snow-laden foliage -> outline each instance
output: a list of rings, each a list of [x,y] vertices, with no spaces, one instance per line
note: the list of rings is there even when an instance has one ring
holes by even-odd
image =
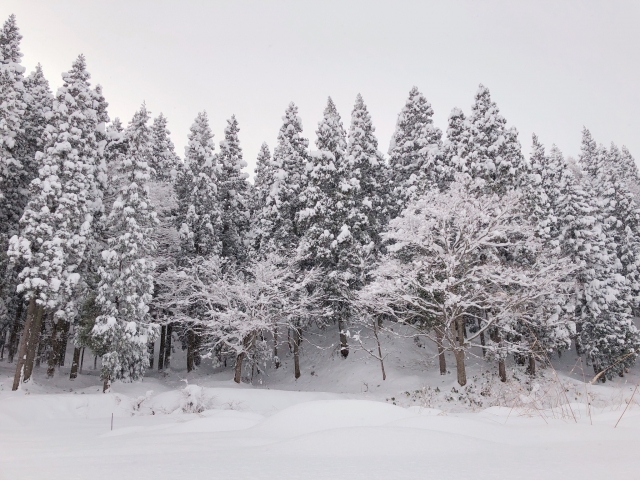
[[[222,211],[219,200],[219,194],[217,186],[220,169],[214,153],[215,145],[206,113],[201,111],[197,116],[195,121],[190,130],[189,142],[185,150],[185,160],[178,172],[176,184],[178,199],[177,223],[182,241],[181,256],[185,258],[191,258],[198,256],[215,255],[221,253],[222,243],[221,233],[222,227]]]
[[[317,315],[313,310],[318,303],[317,294],[312,293],[310,288],[319,278],[316,270],[301,272],[294,263],[274,254],[267,254],[264,259],[251,261],[248,266],[242,269],[222,258],[215,256],[194,261],[189,270],[171,270],[162,275],[159,281],[163,286],[164,293],[157,300],[159,306],[170,312],[176,321],[190,324],[204,340],[205,348],[210,354],[219,356],[229,354],[236,358],[236,382],[240,381],[242,362],[247,361],[261,368],[265,361],[272,357],[272,350],[268,344],[268,338],[280,330],[301,328],[299,321]]]
[[[100,279],[96,301],[101,313],[96,319],[92,332],[92,348],[102,356],[102,375],[107,389],[110,381],[117,380],[131,381],[140,378],[148,364],[147,343],[155,340],[156,328],[149,323],[149,308],[154,288],[152,275],[154,266],[151,256],[156,248],[152,238],[152,232],[157,222],[156,215],[150,202],[147,183],[150,179],[150,162],[153,154],[152,137],[148,124],[149,114],[144,104],[123,134],[127,145],[127,152],[117,170],[117,176],[113,181],[119,186],[119,193],[112,207],[107,220],[108,245],[102,252],[102,264],[99,269]]]
[[[515,332],[516,323],[543,324],[544,328],[553,329],[556,343],[548,348],[567,343],[571,329],[566,320],[559,318],[552,299],[561,291],[561,281],[570,264],[562,259],[550,258],[535,237],[533,227],[520,215],[519,194],[512,192],[501,196],[491,193],[478,195],[473,192],[482,189],[467,177],[458,176],[447,192],[432,191],[410,203],[400,216],[392,221],[385,238],[395,241],[388,248],[389,252],[372,273],[375,279],[359,296],[360,303],[377,314],[384,315],[415,326],[443,347],[453,351],[457,360],[458,380],[462,386],[466,383],[464,364],[465,351],[485,332],[500,340],[486,348],[500,354],[519,352],[525,347],[506,338]],[[535,256],[535,262],[528,266],[504,260],[510,256],[516,257],[524,249]],[[465,334],[465,324],[469,320],[479,326],[475,333]],[[548,302],[539,303],[544,297]]]
[[[415,85],[411,90],[406,103],[398,117],[389,152],[389,167],[391,179],[394,185],[392,199],[394,217],[405,207],[408,200],[425,181],[432,185],[436,179],[436,170],[441,168],[438,161],[441,153],[441,139],[442,133],[433,123],[433,110],[431,105]]]
[[[26,265],[20,274],[19,292],[24,292],[28,297],[35,295],[42,304],[59,316],[73,316],[74,292],[79,281],[81,266],[86,257],[88,246],[91,242],[93,215],[99,201],[95,175],[99,159],[99,146],[95,135],[100,123],[96,109],[96,92],[90,88],[85,59],[81,54],[73,64],[71,70],[63,75],[64,85],[57,91],[53,106],[53,116],[44,133],[44,152],[37,152],[37,160],[42,164],[37,177],[30,185],[29,202],[20,221],[20,233],[12,238],[9,253],[15,261],[23,261]]]
[[[398,117],[388,156],[380,153],[371,115],[358,94],[347,131],[330,97],[317,128],[316,151],[310,151],[296,104],[287,107],[272,155],[265,142],[259,152],[253,184],[249,183],[235,116],[228,120],[218,154],[206,113],[200,113],[191,127],[183,163],[177,155],[162,113],[152,122],[144,106],[125,130],[117,119],[110,123],[102,87],[90,85],[84,56],[79,56],[53,96],[40,66],[25,79],[17,20],[11,15],[0,30],[0,337],[10,360],[18,358],[14,389],[29,375],[38,361],[47,361],[49,373],[62,363],[68,337],[102,357],[104,382],[141,378],[154,350],[155,324],[162,323],[159,368],[168,367],[174,337],[186,348],[188,372],[206,357],[221,365],[235,359],[235,381],[241,381],[243,364],[261,369],[280,366],[278,350],[286,337],[298,379],[301,346],[315,334],[341,339],[334,351],[347,358],[350,341],[380,362],[384,374],[384,337],[396,328],[435,341],[442,375],[447,373],[445,349],[455,353],[460,383],[465,381],[464,360],[474,345],[487,361],[497,360],[500,379],[506,382],[505,360],[510,354],[534,376],[536,362],[546,362],[573,344],[602,380],[624,374],[639,354],[640,336],[633,322],[640,309],[640,174],[629,149],[600,146],[585,127],[579,161],[565,158],[554,145],[547,151],[535,135],[529,160],[523,157],[515,128],[508,125],[486,87],[480,85],[469,113],[454,107],[446,125],[446,140],[434,123],[433,107],[415,86]],[[362,328],[372,332],[378,346],[363,341]],[[80,348],[75,349],[72,371],[77,370]]]
[[[485,188],[500,193],[519,187],[525,172],[525,164],[517,137],[517,130],[513,127],[507,128],[505,118],[501,115],[497,106],[491,99],[489,89],[481,84],[476,94],[469,119],[470,136],[469,143],[470,150],[466,164],[472,177],[485,179]]]
[[[220,206],[222,210],[222,255],[226,258],[242,263],[247,259],[247,247],[244,241],[249,225],[250,205],[248,175],[242,171],[247,165],[243,158],[238,135],[239,129],[237,119],[233,116],[228,122],[224,132],[225,138],[220,144],[220,152],[218,156],[220,171],[218,178],[218,195]]]
[[[170,132],[167,127],[168,120],[161,112],[154,120],[151,128],[153,140],[153,154],[150,166],[152,170],[151,174],[153,180],[164,182],[175,179],[180,161],[175,151],[174,145],[170,137]]]
[[[308,161],[308,140],[302,136],[302,122],[298,115],[298,108],[292,101],[287,108],[283,117],[283,123],[278,134],[278,141],[273,155],[272,166],[269,170],[271,185],[263,183],[263,188],[269,192],[266,196],[266,200],[262,210],[256,213],[261,226],[261,246],[265,252],[272,251],[291,254],[297,248],[302,232],[299,223],[299,212],[305,208],[303,193],[307,180],[306,166]]]

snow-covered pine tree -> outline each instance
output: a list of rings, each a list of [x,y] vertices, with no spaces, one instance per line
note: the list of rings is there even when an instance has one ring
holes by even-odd
[[[305,208],[305,200],[302,196],[307,181],[306,172],[306,167],[308,160],[308,140],[302,136],[302,122],[298,115],[298,108],[292,101],[287,108],[283,117],[283,123],[279,131],[277,145],[275,149],[272,161],[275,165],[274,180],[270,193],[270,201],[267,205],[263,217],[263,221],[266,228],[263,232],[268,241],[263,240],[262,245],[268,251],[275,251],[285,256],[290,256],[296,251],[302,234],[298,224],[298,213]]]
[[[351,188],[343,182],[347,145],[346,134],[342,121],[333,101],[329,98],[322,120],[318,124],[316,145],[319,151],[311,153],[307,170],[308,180],[306,190],[303,194],[307,206],[299,215],[300,223],[305,233],[300,245],[299,254],[307,268],[316,268],[322,272],[321,285],[329,317],[339,326],[341,355],[346,358],[349,352],[346,333],[346,322],[348,317],[350,298],[350,277],[346,278],[339,269],[340,259],[347,255],[353,244],[349,241],[337,241],[343,228],[346,224],[348,213],[345,202],[345,193]]]
[[[9,189],[10,195],[14,200],[11,205],[3,203],[0,198],[0,207],[3,211],[0,216],[7,215],[12,217],[0,226],[0,276],[4,288],[0,288],[0,305],[4,304],[8,308],[0,309],[0,328],[5,323],[9,323],[9,319],[4,315],[9,315],[14,322],[19,322],[19,317],[22,310],[22,297],[15,295],[19,267],[7,269],[6,255],[8,238],[17,233],[19,220],[28,200],[29,184],[38,174],[39,164],[36,160],[36,152],[43,149],[43,132],[51,113],[53,98],[47,81],[42,73],[42,69],[38,63],[35,71],[24,80],[23,102],[24,110],[16,145],[11,152],[21,165],[21,175],[12,177],[13,186]],[[17,169],[12,171],[16,174],[20,173]]]
[[[99,123],[94,104],[94,94],[90,88],[89,77],[84,56],[80,55],[69,72],[63,74],[64,85],[58,90],[54,101],[52,118],[44,133],[44,153],[38,153],[38,161],[42,164],[38,177],[30,185],[29,201],[20,221],[20,234],[11,238],[9,254],[16,262],[23,261],[26,265],[20,274],[19,293],[24,293],[31,303],[23,335],[27,337],[32,325],[39,332],[43,308],[54,314],[57,321],[69,321],[75,314],[74,298],[80,278],[81,266],[87,254],[87,247],[91,241],[93,213],[96,201],[95,171],[99,156],[99,147],[96,138],[96,129]],[[14,387],[18,387],[21,365],[18,365]]]
[[[362,257],[374,253],[380,243],[380,235],[387,215],[388,199],[384,192],[387,172],[382,154],[378,151],[378,144],[371,118],[362,96],[358,94],[352,113],[351,122],[348,135],[348,143],[344,168],[342,189],[347,192],[345,202],[348,213],[346,228],[342,227],[339,242],[344,241],[349,237],[353,238],[360,251],[355,256]],[[355,258],[345,259],[342,268],[348,271],[355,268],[352,272],[353,278],[360,278],[360,268],[355,266]]]
[[[149,164],[153,158],[152,135],[148,124],[149,114],[144,104],[135,115],[124,134],[127,145],[127,154],[118,166],[116,182],[120,190],[107,219],[108,245],[102,253],[102,264],[99,269],[99,282],[96,303],[100,310],[91,334],[92,350],[102,356],[102,376],[105,392],[113,380],[131,381],[141,377],[149,363],[147,346],[150,341],[154,341],[157,333],[155,326],[149,323],[149,305],[153,292],[153,275],[154,265],[151,257],[156,247],[151,236],[158,221],[149,199],[148,185],[151,170]]]
[[[526,166],[517,137],[517,131],[514,127],[507,128],[506,121],[499,111],[498,107],[491,99],[489,89],[481,85],[477,92],[469,121],[471,128],[470,150],[468,164],[470,174],[475,178],[483,178],[486,183],[486,188],[501,194],[507,191],[518,187],[526,174]]]
[[[239,129],[237,119],[233,116],[227,122],[227,126],[224,131],[225,139],[220,142],[220,151],[218,155],[218,162],[220,166],[220,173],[218,177],[218,196],[222,213],[222,256],[233,262],[242,263],[247,259],[247,246],[245,242],[249,226],[250,205],[248,175],[242,171],[247,165],[243,158],[238,136]]]
[[[396,217],[404,207],[409,199],[416,191],[421,183],[433,184],[435,177],[435,173],[441,152],[441,139],[442,133],[433,123],[433,110],[431,105],[415,85],[411,90],[406,103],[398,117],[389,152],[389,167],[393,188],[393,197],[391,217]]]
[[[214,151],[215,145],[206,113],[201,111],[196,118],[189,135],[189,142],[185,150],[185,161],[179,170],[176,181],[177,207],[176,224],[179,230],[181,246],[178,261],[178,266],[186,271],[196,268],[205,258],[222,255],[222,236],[223,214],[220,202],[218,186],[221,169]],[[199,346],[200,340],[197,324],[187,322],[182,325],[180,334],[187,349],[187,368],[190,372],[199,362]]]
[[[185,161],[177,176],[176,187],[178,201],[177,226],[180,232],[182,245],[181,250],[182,264],[187,265],[189,259],[199,256],[220,255],[222,243],[221,233],[222,228],[222,214],[219,202],[217,186],[220,169],[214,153],[215,145],[206,113],[201,111],[197,116],[190,130],[189,142],[185,150]]]
[[[448,119],[447,139],[442,146],[442,162],[437,165],[435,171],[436,179],[435,183],[442,189],[454,180],[454,173],[468,173],[469,169],[469,160],[471,131],[471,127],[462,110],[456,107],[452,109]]]
[[[269,238],[266,233],[272,230],[268,223],[268,209],[273,207],[272,187],[274,186],[276,167],[272,160],[270,151],[267,144],[264,141],[259,151],[256,162],[256,167],[254,171],[254,184],[251,210],[252,226],[250,234],[251,244],[256,252],[266,251],[266,246],[269,242]]]
[[[19,220],[25,203],[24,198],[24,191],[28,185],[30,178],[20,158],[20,141],[23,137],[22,120],[25,110],[23,77],[24,67],[20,65],[22,54],[20,50],[20,41],[22,37],[17,26],[15,15],[11,15],[5,22],[0,32],[0,272],[3,276],[7,265],[5,253],[8,239],[17,232]]]
[[[43,136],[45,128],[52,115],[53,97],[47,80],[44,76],[41,65],[39,63],[34,71],[24,80],[24,100],[25,108],[22,120],[22,130],[19,155],[22,162],[29,182],[38,175],[39,164],[35,159],[36,151],[42,151],[44,143]]]
[[[170,132],[167,128],[167,119],[161,112],[154,120],[151,128],[153,140],[153,158],[151,166],[152,170],[152,180],[165,181],[171,181],[175,179],[180,161],[175,151],[175,147],[170,137]]]
[[[635,361],[640,343],[640,338],[631,318],[628,300],[630,293],[626,279],[620,273],[621,266],[616,253],[616,249],[599,198],[590,181],[578,182],[557,148],[553,148],[547,158],[547,170],[555,173],[557,180],[549,182],[548,196],[556,213],[560,231],[559,244],[562,253],[570,258],[577,268],[573,277],[576,285],[575,318],[577,329],[576,343],[579,351],[587,355],[596,373],[604,372],[606,379],[620,373]],[[590,141],[585,144],[590,146]]]
[[[638,167],[633,157],[627,147],[623,145],[621,149],[620,165],[619,170],[620,174],[620,178],[627,179],[627,181],[631,182],[636,186],[635,190],[640,189],[640,174],[638,170]]]

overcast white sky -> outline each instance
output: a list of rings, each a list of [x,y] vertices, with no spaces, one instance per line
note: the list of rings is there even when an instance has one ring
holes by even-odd
[[[626,144],[638,160],[640,156],[640,1],[399,1],[341,1],[267,0],[255,1],[31,0],[1,0],[2,21],[14,12],[23,35],[23,63],[30,72],[39,61],[55,90],[61,83],[60,72],[66,71],[79,53],[85,53],[93,84],[102,83],[112,116],[128,121],[144,99],[153,114],[166,113],[178,152],[182,156],[188,130],[198,110],[208,111],[217,144],[222,136],[226,119],[235,113],[240,123],[242,145],[252,174],[256,155],[263,140],[273,149],[283,113],[290,100],[298,103],[306,135],[312,140],[328,95],[332,95],[347,127],[356,93],[362,93],[376,127],[381,150],[387,150],[397,116],[412,85],[417,85],[433,105],[436,124],[445,131],[449,110],[457,106],[468,112],[479,82],[487,85],[507,121],[518,128],[525,155],[529,155],[532,131],[548,146],[555,142],[568,156],[578,154],[582,125],[589,127],[598,142]]]

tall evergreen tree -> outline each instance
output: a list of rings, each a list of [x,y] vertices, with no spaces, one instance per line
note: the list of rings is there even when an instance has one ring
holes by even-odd
[[[252,246],[258,252],[266,250],[266,246],[269,242],[269,238],[268,234],[272,229],[268,222],[270,217],[267,210],[274,207],[273,201],[272,190],[275,181],[276,165],[273,163],[268,145],[263,142],[259,151],[256,162],[256,167],[254,173],[254,183],[251,212],[252,220],[252,228],[250,233]]]
[[[453,108],[448,118],[447,139],[443,146],[442,163],[438,165],[435,173],[437,178],[435,183],[440,186],[441,189],[454,180],[454,173],[469,173],[469,156],[471,149],[471,127],[462,110],[458,108]]]
[[[588,356],[596,373],[604,371],[607,378],[621,372],[635,360],[640,343],[640,338],[631,318],[628,300],[630,294],[628,282],[620,273],[620,263],[617,258],[616,247],[607,224],[608,220],[601,203],[591,181],[578,182],[558,150],[554,148],[548,158],[548,170],[556,173],[558,179],[551,184],[549,196],[554,207],[560,229],[559,246],[563,254],[567,255],[577,267],[574,279],[576,287],[575,316],[577,327],[576,341],[579,350]]]
[[[0,247],[1,251],[0,266],[3,274],[6,267],[4,255],[7,248],[7,241],[17,230],[18,224],[24,205],[24,191],[29,182],[28,173],[20,158],[20,144],[23,137],[22,118],[25,112],[23,79],[24,67],[20,65],[22,54],[20,50],[20,41],[22,37],[17,26],[15,15],[11,15],[4,24],[0,32]]]
[[[217,186],[220,169],[214,153],[215,145],[206,113],[201,111],[197,116],[190,130],[189,141],[185,151],[185,162],[178,175],[176,186],[178,201],[177,225],[180,232],[182,245],[181,250],[181,255],[184,260],[200,256],[217,255],[221,254],[222,240],[221,236],[222,224],[222,212],[220,206]]]
[[[274,180],[270,194],[272,201],[267,206],[263,221],[268,230],[264,232],[269,242],[263,242],[264,248],[289,255],[297,249],[300,238],[303,234],[298,223],[298,213],[305,208],[306,201],[301,195],[305,188],[307,180],[306,169],[308,158],[308,140],[302,136],[302,124],[298,114],[298,107],[292,101],[286,110],[283,119],[283,124],[279,130],[277,146],[274,151],[273,160],[275,171],[273,176]]]
[[[247,165],[243,158],[238,136],[239,129],[237,119],[233,115],[225,128],[225,138],[220,144],[220,152],[218,156],[218,162],[220,166],[220,173],[218,177],[218,196],[222,213],[222,256],[236,262],[244,262],[247,256],[245,240],[249,226],[250,205],[248,175],[242,171]]]
[[[404,207],[409,198],[414,194],[420,183],[426,182],[432,184],[435,179],[435,170],[440,162],[441,142],[442,133],[433,123],[433,108],[421,92],[414,86],[411,90],[406,103],[399,115],[389,151],[390,157],[390,173],[392,177],[394,202],[392,216],[396,216]]]
[[[518,187],[526,174],[525,162],[522,155],[515,128],[507,128],[505,119],[500,113],[496,104],[492,100],[488,89],[481,84],[475,96],[475,100],[469,120],[471,127],[470,151],[468,165],[470,174],[475,178],[483,178],[486,182],[486,188],[499,194]]]
[[[354,279],[343,269],[347,263],[340,260],[351,254],[352,242],[340,235],[347,226],[348,209],[345,200],[345,194],[351,187],[344,182],[347,143],[345,128],[333,102],[330,97],[322,119],[318,124],[316,145],[319,151],[311,153],[307,171],[308,178],[307,187],[303,195],[306,201],[307,208],[300,212],[300,222],[305,232],[299,250],[299,254],[308,266],[318,269],[322,272],[322,287],[329,317],[339,325],[341,353],[345,358],[349,353],[346,334],[346,323],[348,319],[350,296],[350,282]]]
[[[161,112],[154,120],[151,128],[153,140],[153,157],[151,165],[152,170],[151,175],[152,180],[169,181],[175,178],[180,160],[175,152],[175,148],[170,136],[170,132],[167,128],[167,119]]]
[[[32,324],[39,329],[37,317],[42,315],[43,307],[55,314],[58,319],[66,321],[74,316],[74,298],[80,278],[81,266],[87,255],[92,233],[93,210],[96,203],[95,171],[99,155],[96,131],[98,120],[94,106],[94,95],[91,89],[85,60],[82,54],[73,64],[71,70],[63,75],[64,84],[58,91],[54,102],[51,123],[45,130],[44,154],[38,153],[38,161],[42,163],[38,177],[30,185],[30,200],[20,221],[20,234],[11,239],[9,254],[15,261],[23,261],[26,265],[20,274],[19,292],[24,292],[31,303],[23,336],[28,334]]]
[[[109,388],[110,382],[116,380],[131,381],[141,377],[149,363],[147,346],[149,342],[155,340],[156,330],[149,322],[148,312],[153,290],[153,262],[150,258],[156,248],[151,235],[158,221],[149,199],[148,185],[151,170],[149,165],[153,157],[152,134],[148,125],[149,115],[144,104],[133,118],[124,135],[127,146],[127,154],[118,167],[116,182],[120,190],[107,219],[108,246],[102,253],[102,264],[99,269],[100,278],[96,303],[101,311],[91,332],[94,351],[102,356],[102,376],[105,391]]]

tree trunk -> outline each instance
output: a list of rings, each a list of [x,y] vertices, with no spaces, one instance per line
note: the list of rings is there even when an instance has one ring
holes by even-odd
[[[154,353],[155,342],[149,342],[148,346],[149,362],[149,368],[151,371],[154,367],[154,359],[155,351]]]
[[[41,322],[41,328],[36,355],[35,364],[36,367],[40,367],[42,356],[46,348],[47,343],[46,332],[46,316],[43,316]]]
[[[273,351],[274,357],[274,364],[276,369],[279,368],[280,364],[280,360],[278,356],[278,331],[277,327],[278,326],[274,327],[273,335],[274,339],[274,347]]]
[[[30,300],[24,327],[18,350],[18,356],[12,389],[13,391],[17,390],[21,382],[24,372],[24,367],[26,359],[28,346],[29,344],[31,327],[35,319],[37,307],[36,304],[35,296],[34,294]]]
[[[436,328],[436,339],[439,361],[439,369],[441,375],[446,375],[447,371],[446,363],[445,350],[443,344],[443,334],[442,329]]]
[[[346,331],[346,323],[341,319],[339,319],[338,324],[340,332],[340,346],[341,344],[340,350],[342,357],[346,359],[349,354],[349,348],[347,340]]]
[[[452,334],[458,339],[458,345],[455,345],[454,354],[456,361],[457,379],[460,386],[466,385],[467,381],[466,375],[465,358],[464,341],[463,326],[461,325],[462,321],[460,320],[454,322],[451,327],[453,330]]]
[[[73,380],[77,378],[79,365],[80,361],[80,356],[81,350],[79,347],[75,347],[74,350],[73,358],[70,373],[70,380]]]
[[[9,342],[9,348],[8,359],[9,363],[12,363],[14,359],[17,350],[16,346],[18,341],[18,335],[20,328],[21,323],[24,304],[21,297],[18,304],[16,310],[16,314],[11,330]]]
[[[48,378],[52,378],[55,373],[55,369],[58,364],[58,358],[59,348],[60,338],[59,340],[61,326],[60,324],[61,320],[56,323],[52,313],[50,315],[50,319],[52,326],[51,334],[50,339],[50,348],[48,361],[47,376]]]
[[[98,356],[96,355],[94,355],[94,363],[93,370],[95,371],[97,368],[97,360]]]
[[[485,347],[486,345],[485,336],[484,331],[480,333],[480,340],[482,347],[482,354],[483,358],[485,357],[486,353]]]
[[[499,375],[500,379],[502,382],[506,382],[507,379],[506,374],[506,369],[505,362],[504,358],[500,358],[498,362]]]
[[[63,367],[65,363],[66,353],[69,335],[70,323],[65,320],[62,325],[62,331],[61,340],[59,344],[59,351],[58,355],[59,361],[59,367]]]
[[[380,362],[383,380],[384,382],[386,379],[386,374],[384,366],[383,358],[381,350],[381,346],[378,334],[378,319],[374,318],[373,322],[374,328],[374,335],[376,340],[378,351],[378,357]]]
[[[195,334],[192,329],[189,328],[187,331],[187,372],[191,372],[194,368],[195,341]]]
[[[80,363],[80,367],[79,371],[81,375],[83,371],[83,364],[85,351],[85,347],[82,347],[81,358]]]
[[[106,393],[110,388],[110,378],[108,377],[106,377],[103,382],[103,393]]]
[[[528,358],[529,362],[529,367],[528,365],[527,373],[533,377],[536,373],[536,364],[534,356],[531,353]]]
[[[201,335],[196,332],[194,332],[194,363],[195,367],[199,367],[201,364],[201,356],[200,352],[201,352],[202,339]]]
[[[245,352],[241,352],[243,353],[238,354],[236,360],[234,377],[234,381],[239,384],[241,382],[242,366],[243,361],[246,355]]]
[[[167,326],[163,324],[161,328],[160,339],[159,352],[158,367],[158,371],[162,371],[164,367],[164,361],[166,345],[166,336]]]
[[[24,369],[24,374],[23,381],[26,382],[31,378],[38,346],[40,342],[40,336],[44,307],[40,305],[36,305],[36,311],[35,318],[31,326],[29,334],[29,342],[26,354]]]
[[[163,369],[166,370],[170,368],[170,363],[172,348],[172,323],[168,323],[166,331],[166,337],[165,342],[166,348],[164,356],[164,364]]]
[[[301,340],[300,330],[298,326],[293,328],[293,342],[294,368],[294,374],[296,380],[301,376],[300,370],[299,353],[299,348]]]
[[[499,358],[498,363],[499,377],[502,382],[506,382],[507,379],[506,374],[506,370],[505,359],[503,355],[502,349],[503,345],[504,345],[500,335],[497,332],[497,340],[499,344],[500,350]]]

